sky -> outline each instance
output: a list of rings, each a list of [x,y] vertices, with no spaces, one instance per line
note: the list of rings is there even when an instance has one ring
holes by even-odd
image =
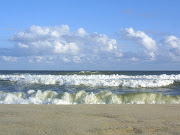
[[[180,1],[178,0],[151,0],[147,1],[143,0],[25,0],[0,0],[0,70],[180,70],[180,7],[179,9]]]

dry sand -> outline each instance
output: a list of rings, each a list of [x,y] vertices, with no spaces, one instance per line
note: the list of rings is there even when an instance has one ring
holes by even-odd
[[[164,105],[0,105],[0,135],[38,135],[42,134],[55,135],[78,135],[93,134],[109,135],[142,134],[152,134],[165,135],[169,134],[178,135],[180,134],[180,105],[169,105]]]

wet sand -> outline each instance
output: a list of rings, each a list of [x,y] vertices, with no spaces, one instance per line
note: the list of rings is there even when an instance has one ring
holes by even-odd
[[[165,104],[167,105],[0,105],[0,135],[33,135],[31,134],[41,135],[45,134],[52,135],[84,135],[88,134],[92,135],[97,134],[104,135],[108,135],[143,134],[150,134],[166,135],[170,134],[175,135],[180,135],[180,105],[171,105]]]

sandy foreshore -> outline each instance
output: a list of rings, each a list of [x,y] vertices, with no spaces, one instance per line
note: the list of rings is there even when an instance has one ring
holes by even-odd
[[[168,135],[166,134],[179,135],[180,133],[180,105],[171,105],[165,104],[167,105],[0,105],[0,135],[40,135],[44,134],[53,135],[74,135],[97,134],[106,135],[143,134],[157,134]]]

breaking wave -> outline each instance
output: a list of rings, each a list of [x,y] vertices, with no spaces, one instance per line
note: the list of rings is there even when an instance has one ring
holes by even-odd
[[[164,87],[172,84],[175,82],[180,82],[180,74],[176,75],[169,75],[163,74],[161,75],[135,75],[137,76],[127,75],[0,75],[0,80],[2,80],[13,81],[17,83],[28,84],[37,84],[52,85],[56,84],[61,85],[73,85],[75,86],[82,85],[94,87],[100,86],[104,87],[108,86],[110,87],[114,86],[126,87],[135,88],[144,87],[142,88],[150,87],[154,88],[155,87]]]
[[[58,93],[54,91],[48,90],[44,92],[40,90],[36,91],[34,90],[30,90],[26,93],[18,92],[9,93],[3,92],[0,93],[0,104],[179,104],[180,102],[180,96],[177,96],[163,95],[159,93],[129,93],[117,95],[107,91],[96,93],[88,93],[84,91],[80,91],[73,93],[68,93],[66,92],[62,93]]]

